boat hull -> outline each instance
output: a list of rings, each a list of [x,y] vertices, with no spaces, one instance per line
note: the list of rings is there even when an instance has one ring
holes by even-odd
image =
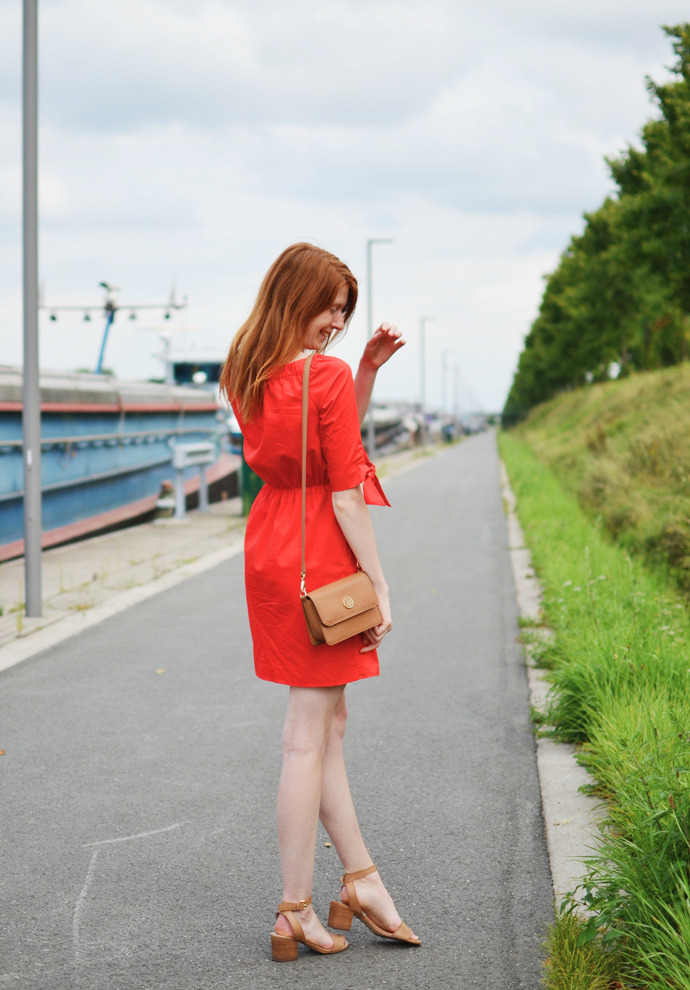
[[[173,479],[173,445],[211,439],[216,441],[216,461],[206,469],[209,483],[235,471],[239,460],[230,454],[214,395],[199,390],[145,383],[121,383],[106,380],[106,388],[94,389],[94,384],[103,385],[103,376],[57,376],[49,384],[41,380],[41,462],[43,546],[51,546],[152,512],[163,481]],[[23,553],[23,461],[21,441],[21,381],[8,382],[7,369],[0,369],[0,561]],[[185,486],[189,494],[198,487],[198,467],[185,471]],[[76,377],[81,388],[74,388]]]

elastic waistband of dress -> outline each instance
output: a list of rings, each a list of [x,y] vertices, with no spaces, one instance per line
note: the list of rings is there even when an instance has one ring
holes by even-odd
[[[292,492],[296,491],[301,492],[301,485],[296,487],[278,486],[270,485],[269,483],[265,483],[264,487],[279,492]],[[331,486],[328,484],[321,484],[317,485],[307,485],[306,490],[319,489],[324,489],[331,490]]]

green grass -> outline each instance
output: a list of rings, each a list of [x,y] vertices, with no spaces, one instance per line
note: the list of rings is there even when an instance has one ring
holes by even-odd
[[[585,920],[572,912],[563,912],[549,928],[544,944],[546,957],[543,963],[543,986],[548,990],[606,990],[619,984],[618,977],[620,968],[618,959],[597,940],[584,942]]]
[[[501,434],[501,450],[517,500],[517,510],[544,592],[544,620],[555,632],[552,640],[542,640],[539,655],[553,687],[546,719],[557,738],[578,744],[579,757],[595,779],[595,793],[607,802],[608,817],[602,831],[600,852],[589,861],[587,874],[573,899],[593,913],[577,936],[583,954],[601,953],[605,962],[617,968],[621,987],[690,990],[690,623],[685,599],[666,573],[652,570],[613,543],[605,527],[587,518],[573,492],[565,489],[519,434]],[[554,983],[553,971],[544,985],[555,990],[578,986],[564,978]],[[551,937],[569,939],[561,916]]]
[[[514,433],[527,440],[540,459],[551,467],[565,488],[575,494],[591,519],[599,519],[605,530],[623,546],[655,565],[664,567],[686,593],[690,592],[690,362],[660,371],[639,373],[623,379],[568,392],[536,408]]]

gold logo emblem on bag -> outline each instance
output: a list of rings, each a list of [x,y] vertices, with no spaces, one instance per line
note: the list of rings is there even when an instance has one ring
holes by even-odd
[[[343,603],[345,607],[349,609],[353,607],[354,603],[353,599],[349,596],[345,596],[343,599]]]

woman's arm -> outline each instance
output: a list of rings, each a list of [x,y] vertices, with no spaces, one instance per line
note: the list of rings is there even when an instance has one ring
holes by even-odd
[[[378,369],[398,350],[405,345],[405,341],[395,326],[383,322],[367,343],[355,379],[355,391],[360,427],[363,425],[369,406]]]
[[[380,624],[364,633],[366,644],[360,652],[367,652],[376,648],[392,627],[389,593],[378,556],[372,522],[360,486],[355,488],[333,493],[332,498],[335,516],[348,543],[364,571],[371,580],[377,595],[382,620]]]

